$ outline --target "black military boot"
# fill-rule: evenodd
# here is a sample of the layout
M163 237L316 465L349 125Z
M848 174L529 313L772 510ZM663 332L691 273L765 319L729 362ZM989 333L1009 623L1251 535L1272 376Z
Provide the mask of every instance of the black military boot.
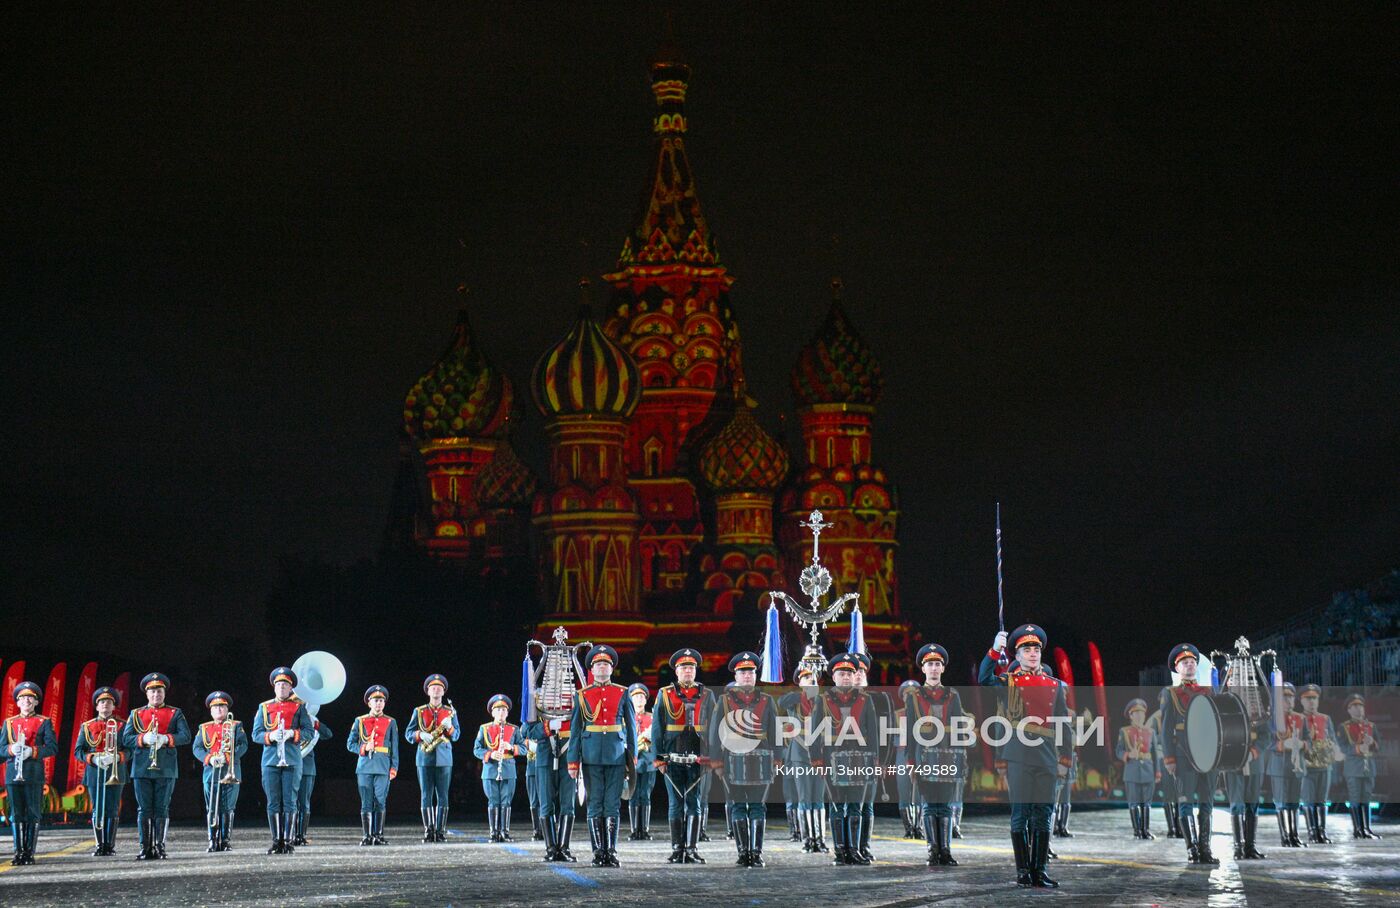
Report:
M589 829L590 843L593 856L591 862L592 866L599 867L607 867L605 856L605 835L603 827L603 817L589 817L587 820Z
M1362 839L1366 838L1363 825L1361 820L1359 808L1355 802L1349 805L1349 812L1352 823L1352 839Z
M532 826L532 840L538 841L546 839L542 827L539 813L535 805L530 805L530 811Z
M950 850L952 817L947 816L935 818L935 831L939 846L939 864L943 866L957 866L958 862L953 857Z
M1244 860L1244 818L1242 815L1231 813L1231 822L1232 836L1234 847L1234 860Z
M1180 838L1181 834L1179 820L1179 812L1177 806L1174 802L1164 802L1163 806L1167 838Z
M499 817L501 841L506 843L510 843L515 841L510 831L511 807L509 805L499 808ZM439 807L438 812L445 810L445 807ZM436 841L443 841L443 838L439 837Z
M154 842L155 852L155 857L162 860L166 858L166 838L170 821L168 817L164 817L153 821L153 828L155 832L155 838Z
M31 821L27 821L21 824L23 853L20 862L25 865L31 865L35 863L35 853L37 842L38 823Z
M617 856L617 845L620 817L605 817L605 850L608 867L619 867L620 863Z
M1286 812L1286 808L1276 808L1276 817L1279 828L1280 835L1281 847L1291 847L1289 839L1288 826Z
M1032 886L1030 849L1028 837L1025 831L1019 832L1012 830L1011 835L1017 875L1017 885L1021 887L1028 887Z
M432 814L432 807L420 807L420 813L424 831L422 841L427 844L435 840L434 830L435 826ZM491 841L496 841L495 837L493 808L488 807L488 816L491 829Z
M268 815L268 819L270 839L271 844L267 850L266 854L281 854L281 840L282 839L280 827L281 821L281 815L274 813Z
M575 818L573 814L559 815L558 847L559 860L567 862L576 862L576 858L570 850L571 837Z
M726 801L724 805L726 832L726 838L731 840L735 838L735 828L733 814L733 806L732 802Z
M816 853L830 853L824 840L826 830L828 826L828 808L824 803L822 806L813 810L812 817L812 828Z
M1198 847L1198 830L1196 817L1192 815L1189 808L1180 812L1180 827L1188 852L1188 863L1193 864L1200 863L1200 855Z
M109 856L115 855L115 846L118 823L117 818L111 818L107 820L106 849L105 854Z
M917 838L915 831L911 825L910 820L910 810L906 807L899 808L903 830L903 838L910 839Z
M750 855L749 866L758 868L766 866L762 856L766 827L766 817L748 820L750 828Z
M795 808L787 808L787 816L789 832L789 841L794 842L799 842L803 841L800 829L800 825L798 817L798 810Z
M294 852L294 846L292 841L294 813L285 813L281 815L282 819L281 829L282 831L282 853L286 854L290 854Z
M446 841L445 830L449 809L448 804L444 803L437 806L434 813L435 825L435 841L441 843ZM507 808L506 817L506 827L505 832L509 837L509 808Z
M1288 807L1288 819L1290 842L1296 847L1308 848L1308 843L1302 840L1299 834L1298 819L1300 807L1296 805Z
M1327 835L1328 804L1325 802L1312 806L1314 822L1314 828L1316 837L1315 841L1320 844L1332 844L1333 840Z
M90 856L101 856L105 854L104 832L105 822L99 820L94 817L92 823L95 844ZM1354 823L1356 814L1354 807L1352 811Z
M218 816L211 818L207 818L207 836L208 844L206 849L206 853L214 853L219 851L219 825Z
M387 840L384 835L386 811L382 809L375 812L374 819L374 845L387 845Z
M684 862L685 840L685 820L671 818L669 822L669 827L672 851L666 862L675 864Z
M22 824L17 823L13 823L11 827L12 835L13 856L10 862L11 866L21 866L24 852L23 839Z
M1211 848L1212 822L1213 810L1212 805L1200 805L1197 810L1197 852L1200 864L1218 865L1221 861L1213 856Z
M684 858L685 863L706 864L705 858L698 854L697 845L702 840L703 830L703 814L686 816L687 842Z
M797 819L800 835L800 839L803 845L802 849L805 854L813 852L811 832L809 823L808 812L806 809L799 808L797 814Z
M1263 859L1267 856L1256 848L1256 838L1259 808L1257 804L1246 805L1244 819L1244 859L1253 860Z
M858 852L864 864L870 864L875 862L875 857L869 848L873 827L873 816L866 818L862 812L858 834L855 839Z
M852 863L850 859L850 850L848 846L847 822L843 817L833 816L831 827L832 831L832 843L833 865L848 865Z
M1031 885L1036 888L1058 888L1058 882L1048 876L1047 870L1049 843L1050 836L1048 830L1034 829L1030 831L1030 869Z
M630 825L628 841L639 841L639 815L638 804L635 799L628 800L629 827Z
M1371 824L1371 820L1370 805L1369 801L1363 800L1359 806L1364 828L1368 838L1378 840L1382 839L1382 835L1374 833Z
M1140 814L1140 820L1142 832L1142 838L1146 840L1155 840L1156 836L1152 834L1150 827L1151 807L1150 803L1146 803L1139 806Z
M873 860L868 851L868 839L869 831L868 826L861 815L858 813L848 819L847 834L850 863L861 866L869 866Z
M1142 837L1139 817L1138 806L1134 804L1129 804L1128 807L1130 819L1130 825L1132 826L1134 838L1141 839Z
M369 846L373 844L372 817L371 813L362 811L360 815L362 828L362 839L360 843L361 846Z
M1067 802L1061 802L1056 805L1053 831L1054 837L1063 837L1068 838L1074 835L1068 831L1067 825L1070 813L1070 804Z
M711 840L707 832L709 809L708 804L702 807L699 819L699 826L697 842L704 843L710 842Z
M543 862L553 862L558 860L557 849L556 827L553 816L546 817L540 816L539 820L541 832L545 843Z
M750 867L749 860L750 845L749 840L749 829L747 821L739 821L733 824L736 828L734 838L737 854L736 867Z
M219 815L219 852L225 852L231 850L230 841L230 835L233 822L233 814L230 812Z
M962 838L960 827L963 813L963 805L953 807L952 838L957 839Z
M938 839L940 832L937 827L934 817L927 810L922 817L923 832L927 847L927 867L933 867L938 866L941 849Z
M293 834L291 844L295 846L303 846L307 845L306 832L308 815L305 811L298 810L293 815Z
M649 830L651 806L650 802L646 802L638 805L638 818L639 840L645 841L649 841L653 838Z

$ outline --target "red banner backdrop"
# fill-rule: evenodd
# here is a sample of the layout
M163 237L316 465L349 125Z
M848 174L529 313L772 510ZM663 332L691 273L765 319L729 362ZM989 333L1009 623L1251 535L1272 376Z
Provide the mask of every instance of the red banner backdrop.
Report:
M1067 685L1066 694L1067 704L1070 711L1074 712L1076 708L1074 689L1074 680L1072 668L1066 651L1059 647L1055 647L1052 652L1055 664L1054 666L1057 677Z
M72 751L78 740L83 724L94 716L92 697L96 687L97 662L89 662L84 667L77 682L75 692L75 704L72 728L67 747L60 747L60 752L71 757ZM69 791L82 783L85 764L70 758L65 791Z
M12 664L5 674L3 680L0 684L0 722L4 721L17 713L18 709L13 697L13 689L24 679L25 661L20 661ZM4 784L10 763L7 759L0 764L0 784Z
M130 711L131 680L130 671L119 674L111 686L118 694L118 704L114 716L123 722Z
M47 682L42 710L49 718L56 738L61 743L61 732L67 686L67 663L62 662L55 665L51 671ZM61 745L58 755L44 759L45 778L54 786L56 780L56 771L59 759L62 755Z
M1095 689L1096 707L1104 723L1105 735L1103 739L1105 743L1105 750L1111 762L1114 757L1113 743L1116 739L1111 732L1116 717L1108 714L1103 662L1099 648L1093 641L1089 641L1087 645L1090 660L1091 680Z

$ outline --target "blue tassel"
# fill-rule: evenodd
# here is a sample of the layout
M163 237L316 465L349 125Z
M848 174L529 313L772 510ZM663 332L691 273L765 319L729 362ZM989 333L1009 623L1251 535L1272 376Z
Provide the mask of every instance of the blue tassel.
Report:
M863 630L863 619L858 605L852 610L850 622L850 633L847 651L851 653L859 653L868 655Z
M522 662L521 712L522 721L526 723L536 721L535 708L531 687L531 680L532 668L528 652Z
M766 684L782 684L784 680L781 638L778 610L775 603L771 603L767 612L766 625L762 650L762 670L760 682Z

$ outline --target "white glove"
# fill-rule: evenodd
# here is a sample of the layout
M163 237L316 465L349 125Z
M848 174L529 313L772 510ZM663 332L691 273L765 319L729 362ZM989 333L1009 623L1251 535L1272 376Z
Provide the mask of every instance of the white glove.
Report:
M1003 631L999 631L994 639L993 649L998 652L1004 652L1008 639L1007 632Z
M95 758L96 764L105 769L110 768L116 761L116 754L100 753Z
M20 752L23 746L18 743L12 743L7 748L9 753L13 756L17 756Z
M526 741L528 753L532 756L537 753L537 741L533 739L530 739Z
M421 744L428 744L432 739L432 734L428 732L420 730L418 733L418 738Z
M209 758L209 765L215 767L222 767L225 762L223 755L216 753Z
M142 737L142 742L148 746L153 746L163 737L153 730L151 731L147 731Z
M32 748L16 743L10 746L10 751L21 763L29 758L33 752Z

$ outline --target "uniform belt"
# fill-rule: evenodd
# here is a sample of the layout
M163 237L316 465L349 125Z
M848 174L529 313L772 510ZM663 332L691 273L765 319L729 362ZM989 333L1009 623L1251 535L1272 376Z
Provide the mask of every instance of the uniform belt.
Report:
M614 725L594 725L585 725L586 732L620 732L622 727L620 724Z
M1055 729L1048 726L1036 723L1026 722L1022 727L1030 734L1046 737L1052 737L1056 735Z
M374 753L389 753L389 748L385 747L375 747L373 750Z
M688 726L681 724L669 724L665 726L665 730L671 732L677 732L684 731ZM701 724L688 727L693 727L698 732L704 730L705 726Z

